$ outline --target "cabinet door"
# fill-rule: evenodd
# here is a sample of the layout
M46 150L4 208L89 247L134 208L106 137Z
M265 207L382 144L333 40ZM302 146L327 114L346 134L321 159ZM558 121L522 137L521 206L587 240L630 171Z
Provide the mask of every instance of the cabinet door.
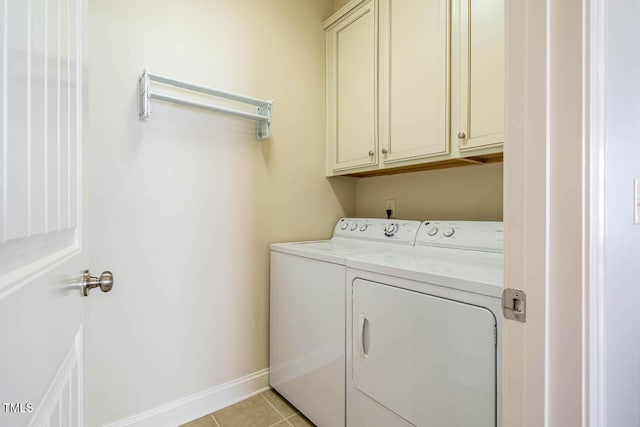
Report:
M496 427L496 347L494 339L495 316L487 309L364 280L358 278L353 285L353 338L352 379L356 389L414 425L448 427Z
M500 145L504 142L504 129L505 113L504 109L505 87L505 45L504 0L486 0L480 1L458 0L459 20L455 26L456 30L455 55L458 61L453 93L456 100L453 106L453 116L452 137L458 140L461 151Z
M387 152L382 159L386 163L448 153L449 83L449 8L447 0L380 0L380 95L381 144Z
M355 168L377 164L376 98L377 58L376 27L377 23L373 1L369 1L353 11L327 31L327 151L329 172Z

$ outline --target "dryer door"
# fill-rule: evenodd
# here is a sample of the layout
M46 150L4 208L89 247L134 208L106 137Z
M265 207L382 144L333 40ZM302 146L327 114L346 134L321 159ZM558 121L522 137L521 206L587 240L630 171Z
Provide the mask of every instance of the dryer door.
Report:
M483 427L496 426L496 350L494 332L496 322L492 313L487 309L364 280L358 279L353 284L353 382L357 389L414 425L423 426L458 427L467 426Z

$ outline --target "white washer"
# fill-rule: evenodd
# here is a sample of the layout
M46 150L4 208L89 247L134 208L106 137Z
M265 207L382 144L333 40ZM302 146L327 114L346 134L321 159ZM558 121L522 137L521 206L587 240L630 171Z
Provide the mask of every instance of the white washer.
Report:
M346 275L345 256L357 253L369 253L384 250L391 247L413 246L421 222L415 221L343 218L335 225L333 239L322 241L271 244L270 353L270 385L280 393L315 424L322 427L344 426L346 417L345 409L346 311Z
M347 407L347 425L355 427L433 426L444 427L501 427L502 337L501 295L503 286L503 224L494 222L458 222L432 221L423 223L418 232L415 247L364 254L354 254L347 257Z

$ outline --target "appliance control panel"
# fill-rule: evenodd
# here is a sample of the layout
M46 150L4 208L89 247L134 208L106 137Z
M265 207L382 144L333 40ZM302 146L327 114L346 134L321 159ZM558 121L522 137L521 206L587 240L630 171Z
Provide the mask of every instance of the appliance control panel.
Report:
M416 240L416 246L433 246L472 250L495 252L503 253L504 241L504 229L503 222L475 221L425 221L421 223Z
M334 237L342 237L375 241L388 241L409 245L413 246L421 223L419 221L399 220L393 219L389 220L365 218L343 218L339 220L334 229Z

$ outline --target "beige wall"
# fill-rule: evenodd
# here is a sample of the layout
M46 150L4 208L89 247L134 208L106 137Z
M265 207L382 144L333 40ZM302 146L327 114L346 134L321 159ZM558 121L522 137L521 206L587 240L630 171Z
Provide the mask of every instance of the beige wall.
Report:
M149 0L96 0L89 3L89 127L87 136L91 270L112 270L116 277L113 292L87 299L88 317L86 349L87 426L102 425L158 406L268 367L268 243L276 241L327 238L339 216L355 214L354 179L324 179L324 34L321 22L332 13L333 0L196 1L184 2ZM153 115L147 123L139 121L137 78L145 67L157 73L275 101L271 140L256 142L254 122L152 102Z
M333 0L333 11L336 11L345 5L352 0Z
M429 219L490 220L502 220L502 163L479 166L471 166L377 177L358 179L356 183L356 217L385 217L385 199L396 199L396 218L422 220Z

